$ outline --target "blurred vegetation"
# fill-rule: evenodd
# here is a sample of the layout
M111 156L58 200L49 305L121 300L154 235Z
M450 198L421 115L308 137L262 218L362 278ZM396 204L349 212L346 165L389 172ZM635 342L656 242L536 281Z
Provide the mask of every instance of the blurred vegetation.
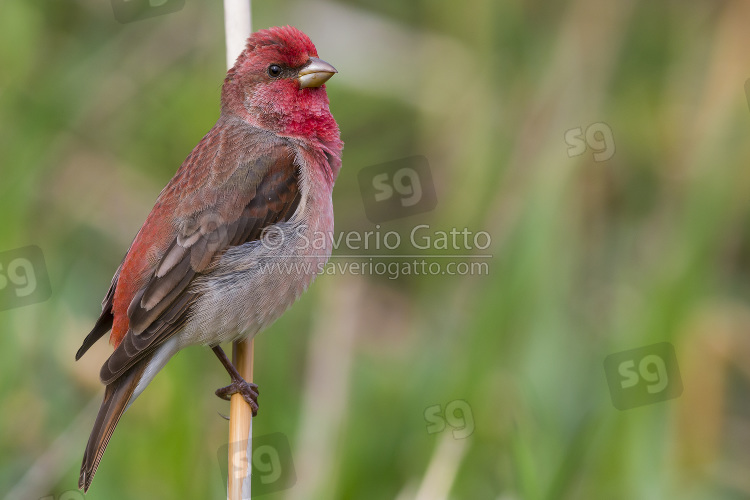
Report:
M266 498L645 499L737 499L750 497L749 329L750 225L750 117L743 87L750 76L750 4L741 0L665 2L621 0L406 2L391 0L254 2L254 28L293 23L311 36L321 55L341 71L328 85L331 107L346 143L344 166L334 191L337 231L377 231L365 216L356 174L365 167L417 154L428 157L439 199L435 211L381 224L380 230L407 233L418 224L491 233L488 276L323 276L285 316L257 339L255 377L262 389L260 416L254 422L254 435L284 433L293 449L296 484ZM225 63L221 4L188 0L180 12L126 24L116 22L109 1L5 0L0 3L0 154L0 252L36 244L43 250L53 293L46 302L0 312L0 497L37 499L75 489L81 456L102 393L97 374L110 349L104 340L76 364L73 355L95 320L112 275L161 188L216 119ZM219 499L225 489L217 452L226 442L228 405L212 395L228 378L209 350L195 346L175 357L121 420L87 499ZM675 346L684 388L680 398L623 411L613 408L602 363L609 354L666 341ZM595 162L591 150L570 158L565 131L602 122L612 129L616 153L607 161ZM454 439L451 430L429 433L426 409L457 400L468 403L475 431L466 439Z

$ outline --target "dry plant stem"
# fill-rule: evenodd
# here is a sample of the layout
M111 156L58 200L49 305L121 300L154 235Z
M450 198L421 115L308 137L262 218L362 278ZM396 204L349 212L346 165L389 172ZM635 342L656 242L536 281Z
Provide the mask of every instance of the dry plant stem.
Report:
M237 393L231 396L230 405L230 425L228 458L229 462L228 475L228 500L242 500L249 499L250 463L252 452L251 446L252 410L241 394ZM254 343L252 339L233 343L233 364L245 381L252 381L253 373L253 359Z
M252 410L241 394L232 394L230 402L230 422L228 464L227 496L228 500L247 500L251 499L250 484L250 459L252 455ZM251 31L251 0L224 0L225 27L227 54L226 52L227 67L231 68L244 47L245 42ZM234 343L232 359L234 365L245 381L253 382L253 339Z

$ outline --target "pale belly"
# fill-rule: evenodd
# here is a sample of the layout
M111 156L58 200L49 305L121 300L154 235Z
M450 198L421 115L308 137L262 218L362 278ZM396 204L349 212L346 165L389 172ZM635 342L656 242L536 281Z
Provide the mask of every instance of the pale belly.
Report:
M196 344L214 345L253 336L272 323L296 301L323 268L331 253L333 224L332 210L329 198L319 203L309 199L302 212L307 215L276 226L268 238L229 249L222 257L213 271L197 279L192 288L200 293L200 297L192 308L194 312L178 336L178 348Z

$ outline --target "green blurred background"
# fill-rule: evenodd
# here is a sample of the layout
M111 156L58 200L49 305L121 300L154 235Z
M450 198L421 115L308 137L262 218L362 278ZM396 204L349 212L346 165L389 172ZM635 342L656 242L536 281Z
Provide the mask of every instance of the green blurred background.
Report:
M254 28L292 24L306 32L340 73L327 84L332 108L345 140L344 165L334 191L337 231L376 231L366 217L357 174L366 167L413 155L427 157L438 195L436 210L380 224L379 230L407 234L416 224L489 232L493 243L487 251L461 250L455 262L488 262L489 273L460 276L365 276L342 273L323 276L281 320L257 338L255 376L262 393L254 435L282 433L291 446L296 483L264 499L750 499L750 310L747 299L750 289L750 115L743 86L750 75L750 3L743 0L633 1L629 0L501 1L254 1ZM0 252L35 245L42 249L52 288L49 300L0 312L0 498L74 500L80 460L102 393L97 371L112 348L103 340L76 364L74 353L93 324L112 275L162 187L216 119L225 64L222 3L187 0L180 11L122 25L107 1L0 0ZM212 394L229 379L210 351L196 346L177 355L123 417L86 499L219 499L225 497L220 451L226 445L228 405ZM603 363L608 355L661 342L674 344L684 391L675 399L620 411L612 405ZM591 147L574 157L566 132L601 122L613 133L605 146L612 158L596 162ZM461 406L440 433L431 422L434 415Z

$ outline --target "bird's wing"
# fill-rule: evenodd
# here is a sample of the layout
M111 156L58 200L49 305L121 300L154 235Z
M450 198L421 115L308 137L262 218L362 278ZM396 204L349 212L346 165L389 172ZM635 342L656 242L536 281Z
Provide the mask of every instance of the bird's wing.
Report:
M79 360L94 343L112 329L114 317L113 310L114 293L117 286L119 276L122 265L122 263L115 273L110 286L106 295L102 302L102 311L92 330L83 341L82 345L76 353L75 359Z
M133 297L127 310L128 329L121 341L101 369L100 376L104 384L109 384L181 329L189 316L191 307L201 293L190 289L189 284L200 274L208 271L212 262L229 248L260 239L263 230L276 223L289 220L295 212L301 199L299 172L290 146L280 141L272 144L266 143L263 155L256 155L232 169L222 165L217 166L207 182L207 187L181 199L182 206L201 206L195 202L202 199L211 205L175 219L180 221L178 231ZM220 164L223 151L217 147L212 162Z

